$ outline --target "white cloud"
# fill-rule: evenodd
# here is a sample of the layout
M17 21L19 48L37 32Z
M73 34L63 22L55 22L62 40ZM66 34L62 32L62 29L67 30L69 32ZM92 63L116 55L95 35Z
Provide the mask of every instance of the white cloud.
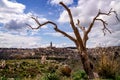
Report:
M113 10L117 11L118 16L120 19L120 0L105 0L107 1L101 0L78 0L78 5L75 7L69 7L71 10L74 20L75 24L78 18L79 19L81 23L82 26L87 27L88 27L94 16L96 16L97 13L99 9L103 12L108 12L112 7L113 9ZM86 46L90 47L94 47L98 45L99 43L104 44L106 44L106 46L119 45L120 45L120 38L118 34L119 32L120 34L120 27L119 29L120 22L116 21L118 20L116 19L114 14L111 15L106 17L105 16L101 17L103 19L107 21L109 25L107 26L112 32L112 34L111 35L103 36L103 34L101 30L103 25L102 24L97 22L94 26L94 27L89 35L90 37L88 41L88 45ZM69 17L67 12L64 10L60 15L59 20L58 18L58 22L63 23L65 23L69 21ZM107 34L109 34L108 32Z
M62 34L58 32L54 32L50 33L51 32L47 33L44 33L44 35L49 35L55 37L63 37L63 34ZM75 37L74 33L72 32L65 32L68 34L73 37Z
M63 11L62 14L61 13L59 20L58 18L58 22L65 23L69 21L69 17L68 16L67 11Z
M40 18L37 19L41 22L43 22L47 20L47 19L40 16L34 13L28 12L30 13L24 13L24 11L26 7L26 6L22 4L15 1L14 2L10 0L0 0L0 35L3 37L0 37L0 47L34 47L40 45L40 44L36 42L40 41L41 38L39 37L32 37L32 35L34 35L40 30L32 31L32 30L28 32L30 33L26 32L31 29L25 24L27 23L34 27L35 27L39 26L34 22L34 20L30 18L32 15L40 17ZM45 29L48 27L45 27L47 26L43 27ZM27 36L28 34L30 35L31 33L31 36ZM14 34L16 35L13 35Z
M73 0L50 0L50 3L53 4L59 4L59 2L64 2L66 4L72 4L73 2Z
M104 46L120 46L120 36L119 38L120 31L115 31L111 33L111 34L107 32L105 36L104 35L102 32L101 28L99 27L95 27L95 29L94 27L89 35L89 38L87 47L91 47ZM113 27L113 28L117 28L115 27L117 26ZM118 27L118 29L119 29L119 28ZM112 31L113 31L113 30L112 29Z
M110 8L112 8L117 11L118 14L120 14L120 7L119 9L120 5L120 1L118 0L113 0L115 1L111 0L107 0L105 3L103 0L96 0L98 1L94 0L87 0L89 1L83 0L79 0L78 3L79 4L75 7L70 7L71 11L73 15L74 19L80 19L81 23L84 24L85 24L86 21L90 21L97 13L100 8L103 12L106 12L110 10ZM68 22L69 20L67 12L64 10L60 15L59 19L57 20L60 22Z
M41 40L41 38L39 37L37 37L25 36L15 35L7 33L0 32L0 47L4 47L11 48L11 47L18 48L30 48L39 47L37 46L41 44L39 43ZM28 40L29 40L29 41L28 42Z
M14 20L19 17L19 18L22 17L23 19L24 15L23 12L24 14L25 5L15 2L12 2L8 0L0 0L0 23L6 23L12 19L14 19Z
M59 33L55 32L51 32L53 33L44 33L44 35L48 35L56 37L62 37L63 35Z
M0 11L2 12L15 13L23 13L25 8L26 7L22 4L16 2L12 2L8 0L0 0L0 5L1 3L0 8L1 8Z
M48 19L39 16L38 14L32 13L30 12L25 14L24 12L25 8L25 5L21 4L22 3L12 2L8 0L1 0L0 3L0 7L1 5L0 10L0 23L4 24L4 27L9 30L19 31L23 31L27 28L25 27L29 27L25 24L27 23L30 24L34 27L38 27L37 26L34 21L30 18L32 15L40 17L40 18L37 19L41 22L47 21L46 20Z

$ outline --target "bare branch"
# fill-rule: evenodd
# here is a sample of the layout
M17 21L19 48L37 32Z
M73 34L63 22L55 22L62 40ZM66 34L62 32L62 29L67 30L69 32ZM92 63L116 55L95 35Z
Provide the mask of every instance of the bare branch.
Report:
M108 31L110 33L112 33L105 25L102 30L103 30L104 36L105 34L105 32Z
M59 29L58 28L56 24L57 23L55 23L51 21L47 21L41 24L39 22L36 18L32 17L32 19L36 20L35 21L39 26L35 28L32 27L31 25L27 24L25 25L27 25L31 28L33 29L38 29L45 25L50 24L54 25L54 29L55 31L60 33L67 37L74 42L76 42L76 39L71 36L63 31L62 31Z
M36 23L40 26L41 26L40 22L38 20L36 16L36 18L34 17L30 17L34 20L35 20Z
M116 11L112 10L112 8L111 8L108 13L103 13L99 11L99 14L102 15L108 15L108 16L112 13L114 13L117 20L120 22L120 18L119 20L118 15Z
M59 30L61 29L55 28L54 29L55 31L60 33L72 40L74 42L75 42L76 45L76 39L69 35L63 31Z
M88 28L87 33L88 34L91 30L91 29L93 26L96 20L101 20L99 21L103 22L103 26L104 26L103 30L105 30L105 29L109 32L111 33L109 29L106 27L107 23L101 19L97 19L100 15L104 15L108 16L112 13L114 13L115 14L118 21L120 21L120 19L119 19L117 14L116 11L113 11L112 8L111 8L108 13L99 12L101 11L99 9L99 11L97 15L96 15Z
M38 27L34 28L29 24L26 23L26 25L33 29L39 29L41 26L40 22L38 21L37 17L35 18L36 17L31 17L38 25Z
M101 21L103 24L103 29L102 29L105 36L105 32L108 31L110 33L112 32L105 26L109 24L107 23L105 23L107 22L101 19L95 19Z
M98 20L102 22L103 24L107 25L109 24L105 21L101 19L97 19L99 18L95 19Z
M111 8L108 13L103 13L99 10L99 12L97 14L93 19L89 26L88 29L86 30L86 32L84 32L83 43L85 47L86 43L88 39L88 34L91 30L95 22L95 21L99 20L100 21L103 23L103 29L102 29L105 36L105 32L108 31L110 33L112 32L105 26L108 25L108 23L101 19L98 19L98 18L100 15L106 15L106 16L109 16L111 13L115 13L116 14L116 12L115 11L112 11L112 8ZM119 20L118 17L116 17ZM117 15L116 15L117 16Z
M86 41L88 40L88 36L86 31L84 26L83 28L80 24L80 22L78 18L77 23L76 25L80 27L79 28L83 31L83 35L84 35L82 40L83 42L84 47L86 47Z
M111 8L108 13L104 13L99 10L99 14L102 15L108 15L108 16L113 12L112 9L113 8Z
M26 23L26 25L33 29L34 29L31 25ZM37 28L38 28L38 27L37 26Z
M111 11L114 12L115 16L116 14L116 18L120 23L120 18L119 20L118 15L116 11Z
M91 22L89 27L88 28L86 32L87 34L88 36L88 34L91 30L95 22L96 18L100 15L99 12L98 13L94 18L92 22Z
M83 32L87 31L84 29L86 28L80 25L80 20L78 18L76 26L77 25Z
M73 30L77 40L77 42L79 45L82 51L84 48L81 36L78 29L75 25L73 19L72 14L69 8L62 2L58 3L60 4L65 8L68 13L70 21L70 24Z

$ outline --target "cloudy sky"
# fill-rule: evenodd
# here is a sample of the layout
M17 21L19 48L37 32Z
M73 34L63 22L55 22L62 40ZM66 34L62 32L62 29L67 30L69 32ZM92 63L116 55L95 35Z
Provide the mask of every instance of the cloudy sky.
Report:
M26 25L26 23L29 24L34 27L37 27L37 24L29 17L34 16L38 18L38 19L41 23L46 21L49 20L53 21L58 25L59 29L60 29L66 32L72 36L74 36L74 35L69 24L69 18L66 11L65 11L63 7L59 5L59 2L62 1L71 9L73 17L74 17L74 21L76 24L77 19L79 19L81 23L81 25L87 28L91 22L92 20L96 15L99 10L99 9L103 12L108 12L112 7L113 9L113 10L117 11L118 16L120 19L120 0L0 0L0 47L4 47L11 48L11 47L16 48L14 47L21 48L28 48L45 47L50 45L48 44L52 41L54 45L54 46L59 47L74 46L74 43L67 38L60 34L55 32L52 25L47 25L37 30L33 30ZM111 34L107 32L105 37L104 34L102 32L103 24L102 26L101 22L96 22L92 30L89 35L89 39L87 43L87 47L106 46L120 46L120 22L118 21L117 20L114 14L113 14L109 16L100 16L100 18L101 18L108 22L108 23L107 27L111 30L112 34ZM80 32L82 36L82 32L80 30Z

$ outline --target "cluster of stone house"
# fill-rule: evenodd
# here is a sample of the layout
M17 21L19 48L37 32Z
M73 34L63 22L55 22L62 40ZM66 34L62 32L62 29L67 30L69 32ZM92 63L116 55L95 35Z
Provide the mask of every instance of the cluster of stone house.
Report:
M69 47L63 48L57 48L52 46L52 42L49 47L43 48L37 48L29 49L15 48L0 48L0 59L3 59L1 58L6 59L14 59L29 58L41 58L41 56L45 55L46 57L51 58L74 58L78 56L79 55L76 49L76 48Z
M57 48L53 46L52 47L52 43L49 44L51 45L45 48L36 48L30 49L26 48L28 49L16 48L0 48L0 59L14 59L29 58L40 58L44 55L48 58L59 58L61 59L64 58L62 59L66 58L70 59L71 58L78 59L80 58L80 54L79 56L77 49L74 47L73 47ZM115 55L119 55L120 53L120 47L108 47L106 48L108 49L104 48L96 47L98 48L94 48L88 49L88 54L93 57L95 57L101 54L101 52L105 52L109 54L114 54L115 52Z

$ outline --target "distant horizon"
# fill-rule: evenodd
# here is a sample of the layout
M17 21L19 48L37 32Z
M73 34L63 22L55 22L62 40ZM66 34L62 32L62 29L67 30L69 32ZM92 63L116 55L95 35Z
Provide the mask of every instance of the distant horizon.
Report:
M19 48L15 47L17 48L13 47L10 48L9 46L9 48L7 47L0 47L0 50L2 48L15 49L33 49L44 48L48 48L50 46L46 47L42 47L30 48L21 48L23 47ZM120 47L120 46L95 46L97 47L92 47L87 49L97 48L101 48L114 47ZM56 48L74 48L78 49L74 46L70 46L66 47L53 47Z

